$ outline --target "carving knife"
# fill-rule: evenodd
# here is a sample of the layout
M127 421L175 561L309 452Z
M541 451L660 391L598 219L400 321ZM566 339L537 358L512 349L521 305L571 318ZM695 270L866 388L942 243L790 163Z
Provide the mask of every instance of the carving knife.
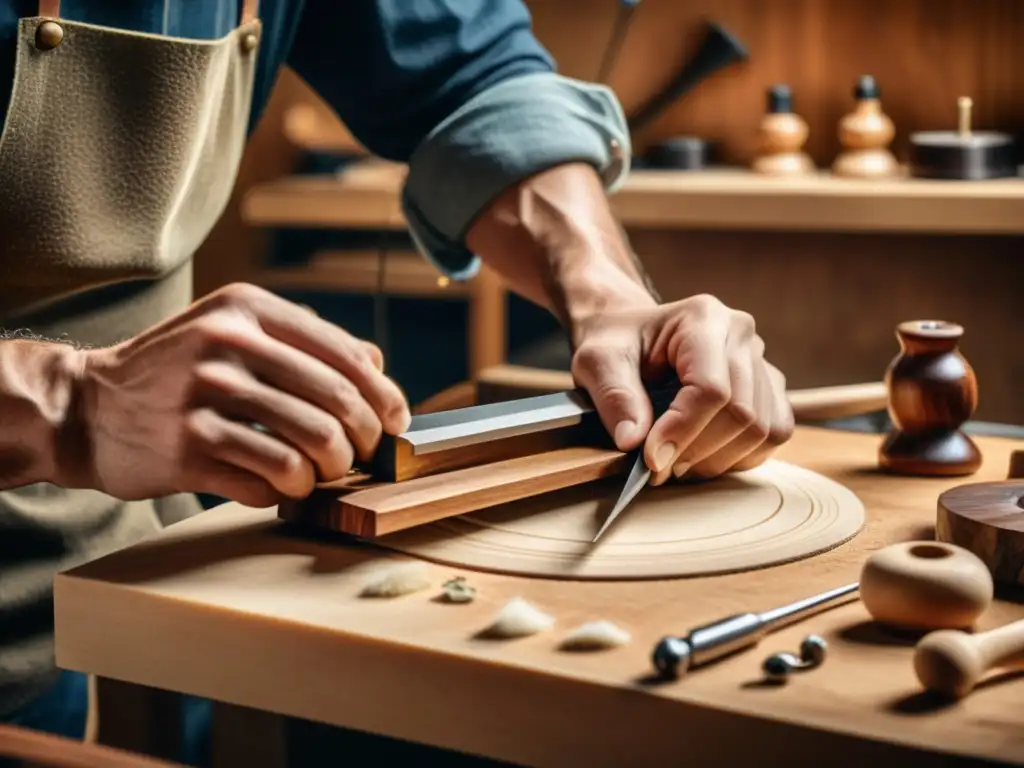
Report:
M652 474L651 469L647 466L644 456L643 443L640 447L634 451L635 459L627 480L613 508L593 539L592 543L596 543L610 526L629 505L636 496L648 483ZM650 391L654 417L654 422L667 411L680 388L678 380L671 384L657 388Z

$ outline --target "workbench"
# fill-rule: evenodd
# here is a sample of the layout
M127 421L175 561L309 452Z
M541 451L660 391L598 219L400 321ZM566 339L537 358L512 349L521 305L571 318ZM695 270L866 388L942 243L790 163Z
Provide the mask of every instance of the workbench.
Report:
M876 469L879 436L801 427L777 457L821 473L854 490L867 508L868 525L854 540L823 555L766 570L714 577L648 582L573 582L465 573L480 591L476 602L443 606L428 591L384 601L358 598L363 569L384 557L403 559L368 546L310 535L276 519L276 511L228 504L173 526L152 540L61 574L55 583L57 662L62 667L160 690L189 693L265 713L260 732L279 714L338 725L525 765L543 766L660 765L865 765L877 760L914 760L913 764L956 764L955 757L1024 763L1024 680L1011 678L985 684L959 704L946 706L920 692L911 664L912 644L878 630L857 600L772 634L760 646L668 683L654 683L649 653L660 638L741 611L764 610L857 580L867 554L893 541L933 538L937 494L958 484L1006 478L1010 451L1024 447L1020 441L980 437L984 466L971 478L911 478L880 474ZM545 633L514 641L485 641L472 637L509 598L519 595L555 616L562 630L591 619L610 619L633 633L631 644L591 654L558 652L556 635ZM763 684L759 665L772 652L795 649L810 632L823 636L831 646L825 665L778 686ZM1024 618L1022 595L1002 595L979 622L982 629ZM454 569L436 566L437 583L456 574Z

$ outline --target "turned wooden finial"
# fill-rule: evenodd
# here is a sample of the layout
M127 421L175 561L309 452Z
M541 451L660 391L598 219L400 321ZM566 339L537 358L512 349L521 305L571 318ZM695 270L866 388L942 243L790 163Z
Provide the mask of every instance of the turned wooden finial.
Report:
M844 151L837 157L832 169L836 175L849 178L881 178L895 176L899 171L899 165L895 157L888 148L895 135L895 129L891 119L882 111L880 90L873 76L863 75L858 81L853 93L856 102L854 110L839 122L839 139Z
M759 125L759 155L752 165L754 172L774 176L790 176L807 174L815 171L811 158L802 150L810 132L805 120L793 112L792 93L788 85L778 83L769 89L767 95L767 112Z
M901 474L954 476L972 474L980 467L982 457L976 444L959 429L972 415L978 404L978 392L975 372L957 348L964 331L958 324L938 320L902 322L896 329L901 350L890 364L884 376L889 395L888 411L894 427L879 448L879 464L884 469Z
M973 100L969 97L964 96L958 98L958 134L965 139L969 138L971 134L971 113L973 105Z
M918 679L925 689L957 700L969 694L989 671L999 667L1024 668L1024 621L1018 621L989 631L973 635L954 630L940 630L927 635L917 644L913 663Z

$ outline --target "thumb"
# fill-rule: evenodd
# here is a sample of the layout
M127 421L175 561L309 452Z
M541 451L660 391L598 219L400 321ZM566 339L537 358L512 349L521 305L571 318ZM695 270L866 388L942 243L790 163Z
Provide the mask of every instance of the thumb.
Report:
M582 347L575 353L572 363L572 373L575 381L588 392L605 428L613 438L618 450L627 451L637 448L645 439L652 425L653 417L652 405L641 380L638 362L624 349L612 347Z

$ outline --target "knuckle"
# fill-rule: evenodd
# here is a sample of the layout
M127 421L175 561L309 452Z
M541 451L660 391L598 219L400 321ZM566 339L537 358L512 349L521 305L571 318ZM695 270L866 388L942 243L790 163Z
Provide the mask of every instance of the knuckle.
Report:
M334 453L338 452L344 441L344 430L339 422L334 419L321 419L312 428L310 437L312 445L315 449L326 452Z
M705 293L696 295L690 298L691 306L699 315L706 316L725 309L725 305L715 296L710 294Z
M765 349L765 343L763 338L755 333L754 333L750 341L752 354L756 360L763 360Z
M746 311L738 310L732 310L731 319L734 328L738 330L742 336L747 338L755 336L756 324L754 316Z
M236 282L225 286L217 292L217 297L224 306L251 306L263 300L268 293L263 289L250 283Z
M608 353L605 349L593 346L586 346L578 349L573 357L571 365L571 371L574 376L580 376L584 378L592 375L606 364Z
M209 411L203 410L198 410L190 413L185 417L183 427L186 438L189 442L215 448L222 445L226 442L226 433L216 422Z
M344 424L348 421L354 412L356 407L355 398L356 394L353 387L350 382L343 378L339 378L331 389L330 398L334 415Z
M766 441L772 445L781 445L789 441L794 434L795 426L794 421L791 416L780 423L773 423L766 436Z
M745 431L755 427L758 422L758 414L750 404L734 401L730 401L726 407L730 416L735 423Z
M704 379L693 384L699 390L699 400L708 407L720 409L725 407L730 401L732 397L732 392L730 384L726 379Z
M235 372L230 365L218 360L207 360L196 365L193 371L193 377L196 385L203 389L216 390L229 394L241 396Z
M762 418L756 418L746 425L744 433L759 444L764 442L769 438L771 431L771 426L769 422Z
M225 313L212 313L199 318L192 326L192 330L208 356L212 357L220 355L241 346L249 328L236 317Z

